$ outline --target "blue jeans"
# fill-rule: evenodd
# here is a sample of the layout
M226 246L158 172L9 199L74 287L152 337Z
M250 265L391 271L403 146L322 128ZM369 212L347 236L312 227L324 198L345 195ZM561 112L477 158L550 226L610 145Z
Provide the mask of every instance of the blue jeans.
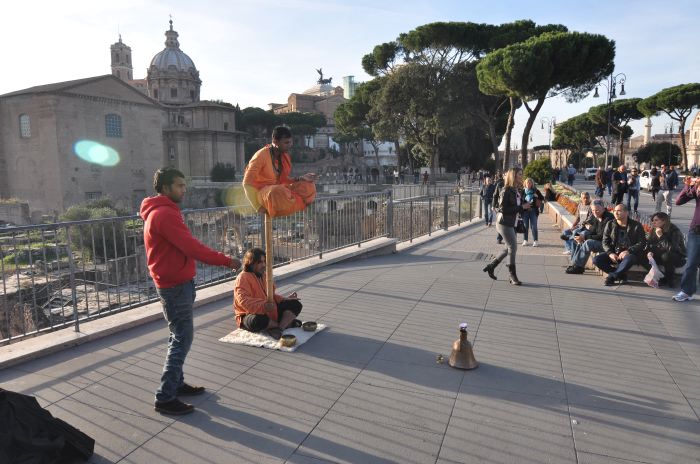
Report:
M697 289L697 270L700 263L700 235L696 233L691 229L688 233L686 245L687 251L687 260L686 267L682 275L681 282L681 290L688 295L694 295Z
M528 230L531 229L532 231L533 240L536 241L538 240L538 216L536 211L533 207L523 212L522 216L525 228L524 236L524 240L528 241Z
M171 288L157 289L163 309L164 316L168 324L170 332L167 351L160 386L156 393L156 402L166 402L175 399L177 395L177 390L184 382L183 366L192 343L194 334L193 317L193 305L196 295L194 281L189 281Z
M604 251L602 246L602 242L598 240L590 240L586 240L581 244L576 244L571 256L571 262L573 266L581 267L585 267L585 265L588 260L591 253L595 252L599 253Z
M632 189L627 191L627 205L628 211L637 211L639 202L639 190L637 189ZM631 201L633 197L634 199L634 207L632 210L631 205Z
M488 200L484 199L483 202L483 207L485 223L487 225L492 223L493 217L492 200Z
M635 255L631 254L626 255L622 261L618 262L616 267L613 267L613 263L609 256L606 252L602 252L594 257L593 261L594 265L611 277L616 278L616 279L625 277L626 273L632 266L638 262L638 258Z
M586 238L590 233L585 227L581 226L571 230L566 230L562 233L562 237L566 236L569 237L564 243L565 249L571 253L573 253L577 243L572 237L578 234Z
M607 185L608 195L612 195L612 182L605 184Z

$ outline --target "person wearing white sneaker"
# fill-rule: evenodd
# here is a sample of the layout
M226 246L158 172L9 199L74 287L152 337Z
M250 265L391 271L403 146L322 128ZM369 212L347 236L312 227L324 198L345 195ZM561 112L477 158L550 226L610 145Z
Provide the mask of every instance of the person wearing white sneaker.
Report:
M532 247L538 247L538 243L536 239L535 241L533 241Z
M684 188L674 202L678 206L682 205L693 199L695 200L695 208L693 217L691 221L686 243L687 257L686 267L681 278L680 292L672 298L676 301L688 301L693 299L693 296L697 289L697 270L700 263L700 204L698 192L700 188L700 178L693 178L686 176L684 182Z
M522 213L522 216L525 228L523 246L528 246L528 232L531 231L534 243L536 243L538 239L538 217L540 212L540 208L544 201L544 197L540 191L536 188L534 180L530 178L525 179L523 184L524 188L524 201L530 204L530 208Z

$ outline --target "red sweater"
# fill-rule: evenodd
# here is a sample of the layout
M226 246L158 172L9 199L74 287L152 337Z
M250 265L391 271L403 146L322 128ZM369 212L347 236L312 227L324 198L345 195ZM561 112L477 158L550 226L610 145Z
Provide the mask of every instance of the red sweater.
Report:
M159 195L144 199L141 206L140 214L144 221L144 241L147 258L147 262L150 274L158 288L170 288L188 281L194 278L196 270L194 261L200 261L212 265L231 266L231 259L222 253L214 251L201 243L192 236L184 221L178 205L166 196Z

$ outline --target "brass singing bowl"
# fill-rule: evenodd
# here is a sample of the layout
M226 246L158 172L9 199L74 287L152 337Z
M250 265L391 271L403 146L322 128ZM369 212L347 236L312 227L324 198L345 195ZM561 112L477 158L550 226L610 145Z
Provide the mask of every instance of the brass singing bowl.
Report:
M317 328L317 323L313 321L307 321L302 324L302 327L304 331L311 332L315 331Z
M285 334L281 336L280 340L280 344L284 347L293 347L296 343L296 336L291 334Z

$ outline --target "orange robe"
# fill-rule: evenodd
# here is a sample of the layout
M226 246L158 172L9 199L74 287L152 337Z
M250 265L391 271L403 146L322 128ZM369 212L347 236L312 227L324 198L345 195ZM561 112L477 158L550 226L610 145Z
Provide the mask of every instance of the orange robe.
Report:
M266 315L271 319L277 321L278 317L277 307L273 310L269 312L265 311L264 305L267 301L267 296L264 277L259 278L254 272L242 272L237 277L234 284L234 308L237 327L241 327L243 317L248 314L253 314ZM274 298L275 303L278 304L285 298L275 293Z
M287 216L304 209L315 199L316 189L313 182L301 181L294 181L289 177L292 168L289 154L285 152L281 155L281 167L273 160L269 144L255 153L246 168L243 181L244 191L249 201L256 211L262 205L271 217Z

